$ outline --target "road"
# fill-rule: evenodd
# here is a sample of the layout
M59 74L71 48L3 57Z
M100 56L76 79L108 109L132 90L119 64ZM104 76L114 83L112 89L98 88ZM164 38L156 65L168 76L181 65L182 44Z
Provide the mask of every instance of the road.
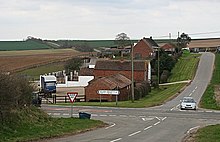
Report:
M199 108L196 111L192 110L180 110L179 107L180 100L185 96L193 96L198 103L201 97L205 90L211 78L214 62L214 54L210 53L203 53L199 64L197 72L194 79L188 87L178 96L172 100L160 106L149 108L119 108L97 107L74 107L74 116L78 117L78 112L87 112L92 114L92 119L96 119L101 120L109 124L106 128L102 128L77 135L54 139L48 140L46 141L57 142L147 142L178 142L182 140L184 136L194 129L208 125L220 123L220 111L214 111L206 110ZM47 111L49 115L56 117L70 117L70 107L66 106L51 106L43 105L42 108Z

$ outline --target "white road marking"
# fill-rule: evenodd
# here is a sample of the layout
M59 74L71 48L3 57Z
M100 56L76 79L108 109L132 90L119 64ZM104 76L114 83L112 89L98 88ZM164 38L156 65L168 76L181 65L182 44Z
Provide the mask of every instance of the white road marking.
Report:
M142 118L143 121L149 121L154 119L155 118L151 118L147 117L149 118Z
M117 116L115 115L108 115L111 116Z
M139 131L135 132L127 136L132 136L137 134L141 132L142 131Z
M172 111L180 106L180 104L179 104L174 107L169 110Z
M104 117L108 116L106 115L100 115L98 116Z
M160 122L159 120L158 122L154 124L154 126L158 125Z
M114 142L119 141L123 138L119 138L111 141L109 142Z
M145 116L138 116L141 117L147 117Z
M163 119L162 117L162 121L163 121L168 117L164 117Z
M131 115L128 116L131 117L135 117L137 116Z
M92 116L99 116L96 114L92 114Z
M106 129L108 129L115 126L116 124L114 122L113 124L105 128Z
M60 113L55 113L52 115L60 115Z
M157 119L160 121L160 118L158 117L154 117Z
M48 113L48 115L51 115L51 113Z
M190 93L189 96L192 96L192 93Z
M118 115L121 117L127 117L127 115Z
M195 88L196 91L197 87L197 85Z
M71 114L67 113L62 114L65 116L69 116Z
M187 134L189 134L191 130L192 131L194 129L196 129L200 127L201 126L198 126L190 128L187 132Z
M144 128L144 130L147 130L153 127L151 126L147 126L149 127Z

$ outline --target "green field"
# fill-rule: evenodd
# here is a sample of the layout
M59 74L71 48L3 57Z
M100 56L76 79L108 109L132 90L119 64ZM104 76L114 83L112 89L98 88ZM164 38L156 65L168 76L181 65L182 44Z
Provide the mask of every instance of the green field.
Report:
M40 75L42 75L50 73L64 70L64 66L65 62L62 62L58 63L54 63L47 65L41 66L34 68L25 70L21 72L18 72L18 74L26 76L31 80L39 80Z
M50 47L45 44L38 42L29 40L27 41L0 41L0 51L7 51L22 50L33 50L44 49L48 49L52 47Z

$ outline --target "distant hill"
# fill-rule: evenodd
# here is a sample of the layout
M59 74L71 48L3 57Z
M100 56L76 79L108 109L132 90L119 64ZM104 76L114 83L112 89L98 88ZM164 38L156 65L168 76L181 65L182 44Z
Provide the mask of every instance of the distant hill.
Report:
M29 40L25 41L0 41L0 51L8 51L23 50L34 50L45 49L49 49L52 47L50 46L49 46L46 44L36 41L32 40Z

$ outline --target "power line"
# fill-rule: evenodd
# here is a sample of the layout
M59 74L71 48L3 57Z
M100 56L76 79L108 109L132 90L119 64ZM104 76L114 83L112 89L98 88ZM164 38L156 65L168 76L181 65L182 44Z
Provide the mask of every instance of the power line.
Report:
M212 34L216 34L220 33L220 31L214 31L210 32L206 32L194 33L185 33L188 34L189 36L194 35L205 35ZM169 38L169 34L167 35L156 36L153 38ZM171 35L175 37L179 36L176 34L175 35Z

